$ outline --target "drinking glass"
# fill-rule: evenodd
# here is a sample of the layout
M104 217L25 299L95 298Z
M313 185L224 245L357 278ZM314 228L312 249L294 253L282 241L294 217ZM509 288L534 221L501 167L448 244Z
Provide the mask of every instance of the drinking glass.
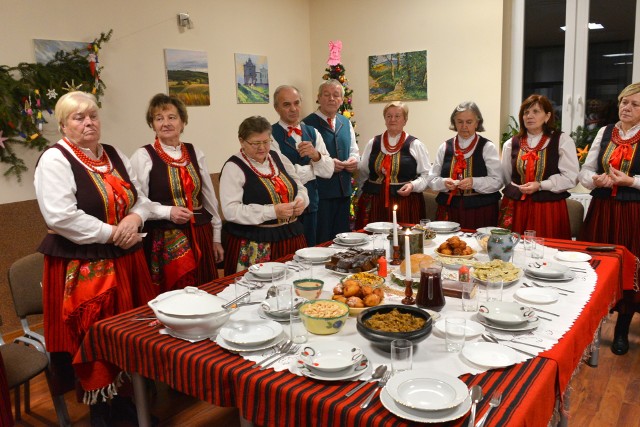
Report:
M448 317L445 320L445 340L446 350L449 352L460 352L464 346L466 334L466 321L464 318Z
M248 288L239 284L243 281L243 276L239 276L234 278L234 290L235 298L237 298L241 295L247 292ZM237 303L245 302L249 302L251 298L251 294L240 301L237 301Z
M277 265L272 267L272 285L275 286L277 292L276 301L276 310L284 310L290 306L292 301L291 296L293 287L291 283L288 283L288 269L284 266Z
M531 251L531 258L534 260L542 260L544 257L544 251L545 239L541 237L536 237L532 239L534 243L532 248Z
M411 370L412 368L412 364L413 344L411 341L404 339L396 339L391 342L391 365L393 374L404 371Z
M502 277L499 274L493 273L487 275L486 284L486 301L502 301L503 283Z
M472 281L467 282L462 282L462 299L461 297L463 311L470 312L474 312L478 311L479 300L478 295L478 285Z
M535 244L536 231L534 230L525 230L522 236L524 248L525 250L525 257L529 257L531 256L530 252L532 248Z
M298 276L301 279L312 279L313 277L313 264L311 260L305 259L299 259L297 262L299 267Z
M308 334L307 330L302 321L299 310L298 308L295 308L290 311L289 324L289 332L290 338L294 343L299 344L307 342L308 338ZM290 299L292 302L296 300L296 295L294 286L290 286Z
M373 249L376 253L380 253L388 258L387 250L389 246L388 243L387 235L383 233L374 233L372 236L372 245ZM384 252L384 254L381 253Z

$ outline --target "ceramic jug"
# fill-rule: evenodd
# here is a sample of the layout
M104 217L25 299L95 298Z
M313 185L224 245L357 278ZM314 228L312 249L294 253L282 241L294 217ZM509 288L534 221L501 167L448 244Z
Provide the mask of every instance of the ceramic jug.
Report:
M492 229L487 244L487 249L490 260L499 259L503 261L510 261L513 255L514 249L517 244L520 240L520 235L507 229L498 228L496 229Z

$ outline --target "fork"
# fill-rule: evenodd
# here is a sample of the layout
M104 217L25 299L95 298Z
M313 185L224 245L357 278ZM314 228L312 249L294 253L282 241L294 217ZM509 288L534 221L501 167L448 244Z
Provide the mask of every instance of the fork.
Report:
M293 345L285 352L283 352L279 355L276 358L260 368L260 370L265 370L279 360L287 356L288 355L296 354L300 347L299 345Z
M491 399L489 403L489 408L487 411L477 423L474 427L482 427L484 424L490 413L492 409L499 406L501 402L502 395L501 392L497 391L492 394L492 395Z
M293 343L291 340L287 340L279 344L275 347L276 352L268 356L257 363L251 368L256 368L260 366L260 365L268 360L289 350Z
M542 288L551 288L565 292L574 293L575 293L575 291L562 288L550 285L542 285L536 282L532 281L533 285Z
M378 390L383 388L391 377L391 371L387 371L383 376L378 383L377 387L373 390L367 398L360 406L361 410L367 408L376 394Z
M544 350L546 350L546 347L541 346L534 344L529 343L516 340L517 337L512 337L511 339L501 338L495 335L489 331L486 331L485 333L499 341L511 342L513 343L526 345Z
M523 281L522 285L528 288L530 288L534 287L534 286L528 283L524 282ZM559 292L558 292L559 294L564 296L568 296L570 294Z

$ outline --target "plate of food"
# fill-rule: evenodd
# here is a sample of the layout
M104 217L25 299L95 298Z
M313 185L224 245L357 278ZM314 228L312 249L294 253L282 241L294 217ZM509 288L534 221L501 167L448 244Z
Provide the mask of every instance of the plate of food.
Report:
M470 247L465 241L461 239L457 236L454 236L449 238L444 242L438 246L438 247L435 251L436 254L443 257L453 257L467 259L471 259L477 252Z
M384 291L381 286L384 282L384 278L368 273L358 273L342 279L339 284L334 287L332 299L345 303L349 306L349 315L356 316L366 308L377 306L383 302L384 298ZM372 276L379 277L382 281L370 278Z
M511 263L497 259L489 262L482 263L480 262L476 263L470 272L470 276L476 281L486 286L488 276L492 274L497 274L503 279L503 286L508 286L517 282L523 276L523 270Z

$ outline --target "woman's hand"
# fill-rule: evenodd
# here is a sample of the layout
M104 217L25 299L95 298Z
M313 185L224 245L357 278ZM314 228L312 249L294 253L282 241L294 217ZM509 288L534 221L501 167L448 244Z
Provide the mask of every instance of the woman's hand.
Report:
M537 181L532 181L519 186L520 191L524 194L532 194L537 192L540 191L541 187L541 183Z
M295 203L282 203L274 205L274 207L277 219L283 220L287 220L294 215L294 207Z
M184 207L175 206L171 208L170 215L170 220L177 224L183 224L189 221L193 215L193 212L188 209Z
M142 222L141 218L136 214L131 213L124 218L123 218L115 228L115 230L112 236L113 244L122 248L127 249L142 241L142 237L138 233L138 228L141 226Z
M458 185L457 187L461 190L471 190L473 187L473 179L472 177L468 177L459 181Z
M295 216L299 216L303 213L305 208L304 205L304 200L300 198L296 198L294 202L294 214Z
M457 186L455 181L449 178L445 178L447 179L444 179L444 184L447 190L451 192L452 191L456 190Z
M344 168L345 169L349 172L353 172L358 169L357 168L358 166L358 162L355 158L351 157L349 158L343 162Z
M414 187L412 183L406 183L408 184L404 184L397 192L398 195L405 197L410 195L413 190Z
M607 188L611 188L613 185L613 181L611 177L607 174L595 174L592 178L593 183L596 187Z
M214 242L213 241L214 261L217 263L221 263L224 259L224 250L221 244L222 243Z
M621 171L611 167L609 173L609 175L613 184L619 186L631 186L634 182L634 178L629 176Z

